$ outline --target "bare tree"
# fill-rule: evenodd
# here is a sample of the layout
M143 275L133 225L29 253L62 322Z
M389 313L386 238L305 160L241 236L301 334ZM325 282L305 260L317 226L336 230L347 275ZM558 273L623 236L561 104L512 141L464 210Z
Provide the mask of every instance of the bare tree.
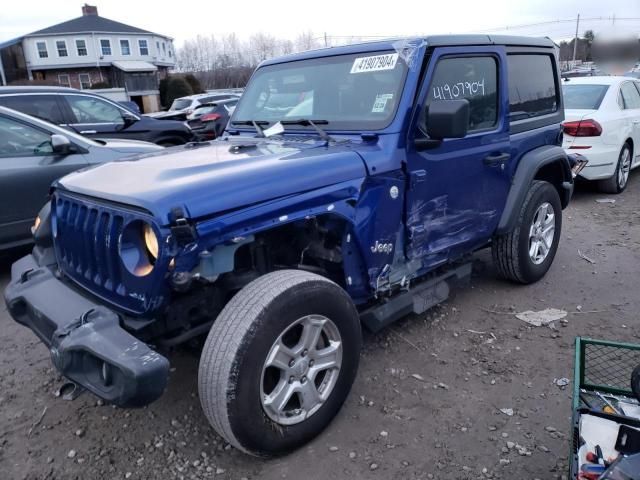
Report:
M278 55L284 55L314 49L324 46L325 42L308 30L298 35L295 40L287 39L278 39L269 34L258 32L252 35L246 40L239 39L235 33L217 37L213 35L205 36L200 35L186 41L178 51L176 57L176 71L182 74L192 73L200 82L204 89L240 87L245 85L254 69L260 62ZM339 39L338 43L350 43L348 39ZM333 38L327 37L327 43L332 42Z

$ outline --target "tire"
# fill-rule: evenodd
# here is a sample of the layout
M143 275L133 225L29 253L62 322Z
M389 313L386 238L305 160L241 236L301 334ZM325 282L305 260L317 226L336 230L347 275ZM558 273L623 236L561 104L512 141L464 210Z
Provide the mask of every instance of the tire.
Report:
M512 281L524 284L529 284L537 281L543 277L551 266L556 253L561 231L562 221L562 210L559 195L554 186L547 182L534 180L532 183L521 207L516 226L509 233L495 237L492 246L492 253L493 261L499 273L502 277ZM529 238L533 227L534 218L543 205L551 205L553 218L545 217L549 227L553 224L553 238L545 237L547 241L536 251L540 254L535 256L535 261L530 252L533 243L537 240ZM542 255L545 247L547 251L546 255Z
M250 283L234 296L219 315L209 333L200 360L198 384L201 404L207 418L215 430L229 443L240 450L253 455L267 457L290 452L317 436L337 414L346 398L356 377L362 340L358 313L350 298L342 288L321 276L302 271L283 270L266 274ZM287 336L306 331L307 322L322 322L327 319L315 345L306 355L304 350L296 356L293 367L287 356L281 364L292 368L288 370L264 366L268 357L278 359L272 352L278 342L284 344ZM326 398L312 409L305 409L304 395L296 393L281 409L287 414L275 419L276 406L270 405L268 393L310 386ZM325 374L313 374L313 380L305 379L307 374L312 379L312 359L323 365L321 353L331 351L334 359L340 350L339 367L325 370ZM299 342L285 345L292 350L302 343L302 333ZM329 342L330 338L339 338L341 343ZM315 348L323 342L322 349Z
M632 161L632 150L629 143L625 143L621 149L615 171L612 177L600 181L599 186L600 190L606 193L615 194L621 193L626 189Z

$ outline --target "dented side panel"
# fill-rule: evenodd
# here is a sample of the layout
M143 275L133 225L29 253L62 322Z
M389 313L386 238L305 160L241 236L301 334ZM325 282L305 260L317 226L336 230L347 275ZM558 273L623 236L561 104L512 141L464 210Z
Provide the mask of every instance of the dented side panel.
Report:
M469 132L466 137L457 139L446 139L437 147L417 152L409 140L407 150L408 190L406 198L406 213L407 257L411 260L420 259L423 270L456 258L489 240L499 220L510 185L510 145L508 119L508 94L507 90L504 47L496 46L480 47L445 47L435 49L419 91L417 106L409 131L409 137L414 138L422 134L418 129L419 112L424 107L438 62L446 58L489 56L495 60L497 68L497 124L492 128L476 132ZM487 161L503 155L507 160L501 163Z
M403 245L398 243L398 232L402 228L403 200L405 195L404 178L403 172L397 171L387 174L368 177L363 184L362 193L356 206L356 214L354 227L356 240L362 253L364 263L367 267L367 274L371 288L375 290L377 280L385 267L392 264L396 251L403 253Z

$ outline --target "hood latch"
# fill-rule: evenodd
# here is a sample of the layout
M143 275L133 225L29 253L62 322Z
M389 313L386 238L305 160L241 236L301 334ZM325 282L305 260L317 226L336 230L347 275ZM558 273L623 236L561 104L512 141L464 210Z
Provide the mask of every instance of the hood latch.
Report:
M183 209L180 207L175 207L171 209L170 216L170 229L172 234L179 244L186 244L196 240L196 234L195 227L191 225L185 216Z

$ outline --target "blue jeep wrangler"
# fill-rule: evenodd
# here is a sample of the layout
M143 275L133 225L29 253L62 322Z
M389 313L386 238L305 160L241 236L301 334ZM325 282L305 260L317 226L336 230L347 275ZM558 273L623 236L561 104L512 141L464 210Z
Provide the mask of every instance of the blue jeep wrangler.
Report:
M166 387L170 363L161 352L207 334L199 366L199 395L204 412L216 431L237 449L263 457L289 451L316 436L340 410L356 376L361 345L361 323L375 331L409 313L420 313L447 298L451 283L470 277L472 253L489 246L499 274L523 285L540 279L552 264L560 236L562 211L570 201L573 185L571 166L560 144L563 109L555 45L548 39L476 35L414 38L323 49L266 61L256 69L222 139L168 150L152 158L107 164L66 176L56 183L34 229L34 253L14 263L5 298L12 317L32 329L50 349L53 364L69 381L118 406L142 406L157 399Z

